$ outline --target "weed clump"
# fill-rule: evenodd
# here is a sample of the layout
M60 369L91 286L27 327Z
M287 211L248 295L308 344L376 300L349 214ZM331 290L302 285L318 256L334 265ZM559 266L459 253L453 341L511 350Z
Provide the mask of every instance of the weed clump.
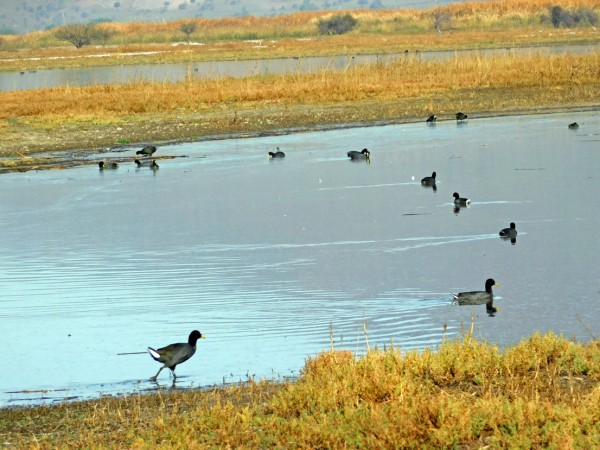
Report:
M494 345L474 339L471 331L458 339L444 341L436 352L431 350L403 352L393 347L384 351L373 349L360 358L348 351L332 350L308 359L297 381L253 381L233 387L169 392L64 404L57 406L0 410L0 434L7 447L114 448L118 447L237 448L481 448L595 448L600 438L600 388L600 346L597 340L583 345L552 333L535 335L504 351Z
M543 16L541 21L546 22L550 21L555 28L563 27L567 28L571 28L579 26L595 26L598 22L598 14L592 9L590 7L584 6L572 11L563 8L560 6L556 5L549 8L549 16Z
M358 22L353 16L349 14L343 15L336 15L328 19L323 19L318 22L318 30L320 34L331 35L339 35L347 33L353 30L356 26Z

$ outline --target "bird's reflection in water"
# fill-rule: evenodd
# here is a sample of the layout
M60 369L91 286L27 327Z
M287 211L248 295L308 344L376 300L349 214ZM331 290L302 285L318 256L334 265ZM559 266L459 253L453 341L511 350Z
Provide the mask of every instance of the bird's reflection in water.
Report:
M491 317L494 317L497 312L498 312L500 308L498 307L494 307L493 304L493 297L491 300L486 303L486 310L487 314Z
M515 245L517 240L516 237L502 236L501 235L501 239L505 241L510 241L512 245Z
M427 189L431 188L435 193L437 191L437 187L435 183L431 184L426 184L422 183L421 186L426 189Z
M495 299L492 298L485 302L486 312L490 317L494 317L500 308L493 305ZM461 305L463 306L468 305L473 306L482 305L485 300L481 300L477 301L470 301L466 302L454 300L453 303L455 305Z

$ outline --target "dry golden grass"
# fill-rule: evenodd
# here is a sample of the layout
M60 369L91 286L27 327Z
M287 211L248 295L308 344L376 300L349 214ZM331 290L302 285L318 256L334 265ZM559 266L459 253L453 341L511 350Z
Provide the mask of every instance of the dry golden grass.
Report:
M196 140L218 135L250 135L254 133L279 133L299 128L312 129L352 124L385 123L420 120L434 112L441 120L452 117L457 110L467 111L471 117L503 113L522 113L544 110L597 107L600 96L600 52L587 55L458 56L450 61L421 61L413 54L392 63L358 67L342 72L323 71L313 74L263 75L240 79L189 80L177 83L151 83L135 82L129 84L45 89L33 91L0 92L0 128L4 134L0 146L0 165L18 170L26 168L28 160L16 155L31 157L36 152L66 149L95 150L123 142L173 141Z
M599 31L593 28L557 29L539 24L539 15L547 13L548 1L511 1L456 4L447 7L454 19L452 28L440 34L431 28L431 10L350 11L361 21L357 30L341 36L317 36L315 23L334 13L310 12L277 17L198 20L200 32L192 39L205 41L205 45L170 45L183 37L179 29L182 22L156 23L102 24L116 31L111 46L56 47L51 32L39 32L5 39L4 48L21 48L22 44L30 49L1 52L0 70L32 70L36 68L139 63L188 62L191 70L195 61L225 59L371 53L401 53L410 49L410 56L395 64L359 68L335 73L324 68L321 73L195 81L191 79L178 83L146 83L138 81L116 86L71 87L0 93L0 128L4 134L0 147L0 166L21 170L29 167L34 152L67 149L92 150L125 142L195 140L216 135L246 135L254 133L275 133L298 128L318 128L342 125L419 120L430 113L451 117L458 108L479 115L598 106L598 56L537 56L459 57L449 62L420 62L413 50L503 47L565 43L598 43ZM562 7L571 8L582 6L598 9L598 5L588 0L575 0ZM527 17L519 22L512 19L517 16Z
M398 9L394 10L362 10L305 12L282 16L211 19L200 18L167 22L106 23L99 25L113 33L106 45L85 47L78 50L63 41L57 41L52 30L15 36L3 36L0 42L0 70L23 70L64 67L226 59L245 59L296 55L300 56L367 53L385 53L409 50L425 50L537 45L547 43L598 43L600 33L594 26L571 29L557 28L541 21L542 16L548 16L548 8L556 2L535 0L510 0L503 1L459 3L425 10ZM337 36L319 36L316 25L319 21L340 13L349 13L358 19L358 27L349 34ZM198 31L191 35L191 40L204 45L172 45L186 40L186 36L179 30L183 22L195 21ZM592 0L571 0L560 4L565 9L585 7L600 13L600 5ZM441 34L434 28L432 14L445 11L452 19ZM81 58L80 57L110 53L110 57ZM127 55L133 52L160 52L146 55Z
M421 99L422 108L413 110L415 118L438 108L430 99L435 96L461 91L468 95L470 89L495 90L516 88L546 91L560 104L562 97L571 97L575 91L592 101L597 93L600 70L600 52L587 55L545 55L457 56L449 61L421 61L418 56L408 56L391 63L360 66L341 72L323 70L315 74L263 75L239 79L191 79L181 82L149 83L139 82L117 85L102 85L45 89L30 91L0 92L0 120L36 117L43 122L77 117L81 120L102 123L107 116L116 118L135 114L197 112L234 104L240 109L259 107L265 105L333 105L346 102L380 101L385 102L417 98ZM480 104L485 105L489 100L483 97Z
M600 438L600 345L596 342L580 344L552 334L536 335L504 351L495 346L474 340L468 332L462 340L444 342L438 351L411 352L403 354L396 349L374 350L359 359L347 351L330 351L308 360L298 381L283 383L265 381L237 387L185 392L180 391L43 407L0 410L0 438L5 445L18 448L124 448L481 448L597 448Z
M231 40L209 42L202 45L176 45L165 43L120 44L116 45L84 47L80 49L65 46L40 49L34 48L0 52L0 70L25 71L55 68L185 62L191 64L202 61L271 58L297 56L316 56L401 53L405 51L446 50L513 47L564 44L593 44L600 40L600 31L594 28L556 29L534 26L505 29L477 29L455 30L442 34L431 31L416 34L382 33L375 31L369 33L334 36L313 36L301 39L289 38L268 39L255 41Z

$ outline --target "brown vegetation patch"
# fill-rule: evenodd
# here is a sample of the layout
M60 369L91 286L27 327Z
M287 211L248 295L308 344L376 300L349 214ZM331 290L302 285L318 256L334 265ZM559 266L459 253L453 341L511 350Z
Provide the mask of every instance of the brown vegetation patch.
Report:
M329 351L308 359L299 380L289 382L251 382L239 386L199 390L166 392L64 404L58 406L8 409L0 410L0 437L4 445L12 447L111 448L131 447L240 448L478 448L485 445L494 448L594 448L600 437L600 346L597 341L582 345L550 333L545 335L537 334L504 351L493 345L475 340L468 334L461 340L444 342L439 350L403 353L393 348L384 351L374 350L359 358L346 351Z
M597 79L600 72L600 52L587 55L463 56L447 61L423 61L412 55L392 63L361 66L342 72L323 71L314 74L264 75L238 79L187 80L177 83L141 83L47 89L32 91L0 92L0 127L4 135L0 147L0 165L6 168L27 167L28 161L37 166L44 165L32 158L42 153L70 150L75 156L102 152L111 147L128 144L175 142L282 133L338 127L418 121L433 113L441 120L454 118L455 111L464 110L473 118L496 114L508 114L597 107L600 89Z

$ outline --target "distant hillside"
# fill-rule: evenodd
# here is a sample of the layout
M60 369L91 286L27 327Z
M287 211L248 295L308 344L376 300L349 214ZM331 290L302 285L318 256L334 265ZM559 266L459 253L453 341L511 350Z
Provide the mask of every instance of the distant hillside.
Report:
M84 23L98 21L126 22L131 21L164 21L176 19L203 17L207 18L230 17L250 15L260 16L286 14L306 10L340 10L351 9L424 8L456 2L461 0L306 0L19 0L19 1L0 1L0 34L23 33L50 28L68 23Z

